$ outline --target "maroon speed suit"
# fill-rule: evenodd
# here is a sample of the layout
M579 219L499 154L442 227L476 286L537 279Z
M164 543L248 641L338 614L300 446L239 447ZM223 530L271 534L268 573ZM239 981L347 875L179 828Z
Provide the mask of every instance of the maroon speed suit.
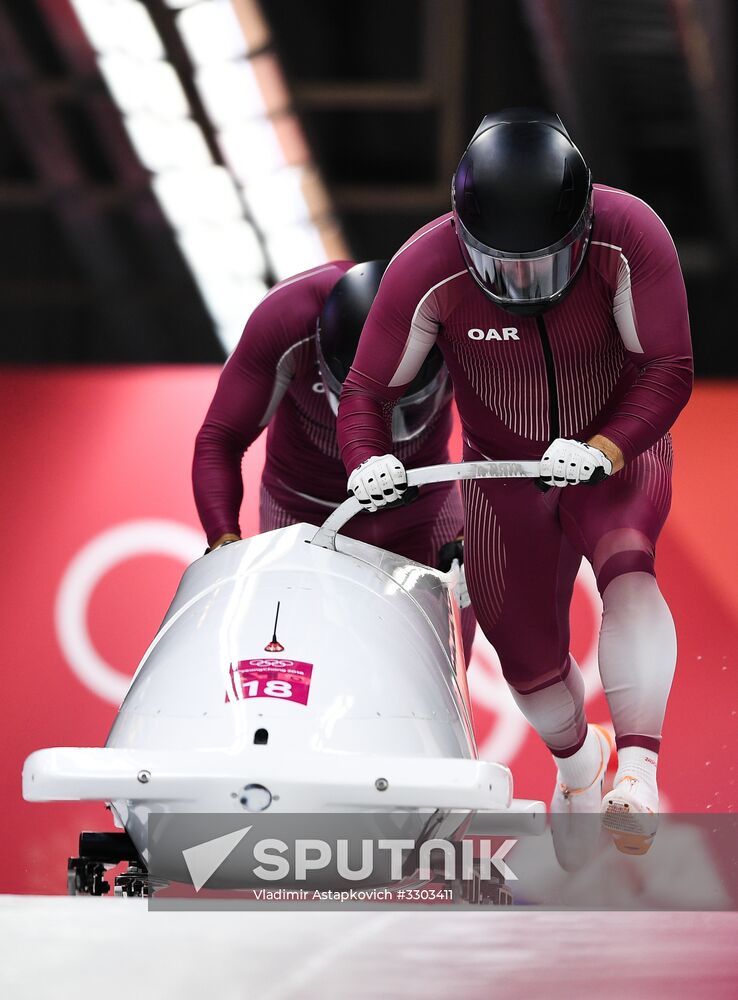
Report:
M226 533L240 534L239 511L243 496L241 461L244 452L268 425L266 460L261 481L260 530L266 531L300 522L320 525L346 496L346 481L336 439L336 418L326 398L318 364L315 340L317 319L332 288L354 262L336 260L288 279L271 289L248 320L240 340L222 372L214 398L196 440L193 468L193 483L196 505L210 544ZM440 547L460 535L463 522L462 500L457 486L442 485L427 487L415 503L374 516L362 511L341 532L431 566L436 565ZM451 426L451 392L429 426L412 440L391 446L409 468L448 462L448 442ZM462 612L465 651L469 656L476 623L471 608Z
M552 440L560 437L586 441L599 432L621 447L626 467L598 485L553 488L544 494L529 480L471 482L464 487L467 584L480 625L497 650L507 682L522 695L570 683L569 608L574 582L582 555L591 561L602 593L615 578L628 573L654 574L654 545L670 507L672 451L668 430L690 395L692 378L691 348L684 285L674 245L663 223L645 203L622 191L595 184L593 236L582 268L565 298L538 317L519 317L495 305L477 286L464 264L450 214L429 223L401 248L390 263L369 316L340 402L338 431L343 461L348 473L370 456L392 452L386 406L401 395L434 342L438 345L450 370L462 424L466 459L539 460ZM662 683L651 700L648 678L636 678L613 715L619 745L658 746L665 699ZM562 736L554 751L563 757L580 746L586 726L580 715L576 731Z

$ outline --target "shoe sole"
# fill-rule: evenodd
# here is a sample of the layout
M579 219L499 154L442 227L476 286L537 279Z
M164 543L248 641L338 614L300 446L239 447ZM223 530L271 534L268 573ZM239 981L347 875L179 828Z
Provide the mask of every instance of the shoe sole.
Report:
M630 855L643 855L649 851L656 831L643 828L657 822L656 816L652 813L639 813L633 812L628 801L622 797L610 795L606 800L607 804L602 813L602 826L611 836L615 847L622 853Z

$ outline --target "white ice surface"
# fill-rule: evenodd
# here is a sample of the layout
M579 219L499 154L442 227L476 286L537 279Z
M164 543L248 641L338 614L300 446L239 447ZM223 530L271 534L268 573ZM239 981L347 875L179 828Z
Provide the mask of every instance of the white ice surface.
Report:
M2 896L0 900L0 994L9 1000L132 1000L136 998L219 1000L361 1000L365 998L415 1000L489 1000L492 996L513 1000L575 1000L579 997L660 999L688 996L732 1000L738 993L738 913L573 913L498 910L458 913L243 913L149 913L144 901L124 899Z

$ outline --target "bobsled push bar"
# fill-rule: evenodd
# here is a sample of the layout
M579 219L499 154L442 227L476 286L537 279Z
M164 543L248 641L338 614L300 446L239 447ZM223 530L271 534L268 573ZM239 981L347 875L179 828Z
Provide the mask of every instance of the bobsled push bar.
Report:
M540 461L481 461L423 467L407 471L408 487L420 486L449 481L494 478L538 478L540 474ZM363 509L356 497L350 496L328 517L310 542L315 545L335 551L335 536L349 520Z

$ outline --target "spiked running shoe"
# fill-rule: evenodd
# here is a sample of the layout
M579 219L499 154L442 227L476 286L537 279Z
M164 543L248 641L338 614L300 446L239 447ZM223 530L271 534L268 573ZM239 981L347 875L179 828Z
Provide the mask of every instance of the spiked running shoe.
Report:
M554 849L558 862L565 871L575 872L590 862L597 852L602 825L599 814L602 797L602 785L614 744L612 737L607 730L597 724L590 724L589 728L596 735L599 752L599 762L595 776L589 785L581 788L571 788L562 782L559 773L550 808L550 821Z
M645 782L631 775L625 775L603 798L601 808L602 825L610 834L617 849L623 853L633 855L643 855L650 849L658 824L658 800L653 791Z

